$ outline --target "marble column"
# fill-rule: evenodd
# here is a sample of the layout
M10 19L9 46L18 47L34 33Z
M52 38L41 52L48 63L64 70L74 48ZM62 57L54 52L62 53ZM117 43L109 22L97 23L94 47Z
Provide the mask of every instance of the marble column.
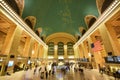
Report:
M64 57L65 59L68 58L67 51L67 45L64 45Z
M80 57L79 55L80 55L79 51L79 47L78 46L73 48L74 50L74 58L76 59Z
M107 31L109 31L105 28L107 27L103 24L100 28L99 26L99 30L102 38L103 43L106 53L107 56L108 54L107 53L110 52L114 53L112 44L111 44L109 35Z
M7 34L5 42L3 46L2 52L3 54L8 55L6 61L6 63L5 63L3 68L1 72L3 76L5 73L5 68L8 64L9 59L10 60L14 61L14 63L15 65L17 60L16 57L18 54L19 54L17 50L18 50L19 42L20 44L21 35L23 30L19 27L17 27L14 25L12 25L9 30ZM7 70L12 71L13 70L13 66L9 68L8 66ZM13 58L10 58L10 57L12 54Z
M41 45L39 45L39 58L43 58L43 46Z
M57 59L58 57L58 45L55 45L54 48L54 58Z
M86 58L87 58L85 48L84 41L82 44L83 53L83 57Z
M31 43L30 40L31 42L31 37L29 36L26 37L25 46L24 47L22 56L24 57L28 57L29 55L30 43Z
M120 25L119 26L120 22L119 20L119 24L117 21L112 21L107 23L106 22L106 26L108 33L108 35L110 40L109 41L111 42L110 46L112 46L112 51L113 49L112 53L113 51L113 55L118 56L120 55L120 42L118 40L120 39L116 36L119 34L120 28L119 29ZM113 24L113 22L114 22L114 23Z
M82 45L80 43L78 50L79 48L79 54L80 58L83 58L84 57L83 48L82 50Z
M89 46L87 40L86 40L82 43L84 44L83 47L85 58L86 58L90 57L88 55L89 51L88 53L89 50L88 49Z
M38 50L38 42L35 41L33 47L34 54L33 52L32 57L33 58L37 58Z
M1 53L4 55L8 55L12 44L13 39L15 32L16 26L14 25L12 25L9 30L6 36L5 41L2 48Z
M34 39L32 37L30 40L30 45L29 50L28 57L32 57L32 53L34 44Z

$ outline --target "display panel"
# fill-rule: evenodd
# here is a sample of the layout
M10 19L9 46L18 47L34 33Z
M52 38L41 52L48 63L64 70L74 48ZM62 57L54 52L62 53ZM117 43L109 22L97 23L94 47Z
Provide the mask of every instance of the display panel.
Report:
M120 64L120 56L117 56L117 60Z
M109 57L105 57L105 62L108 63L114 63L115 61L113 56L107 56Z
M116 63L120 63L120 56L113 56L115 64Z
M107 59L108 62L114 62L114 60L112 56L108 56Z
M8 63L8 67L9 67L13 66L14 62L15 61L9 61Z
M85 62L89 62L89 59L87 58L80 58L80 61Z
M113 56L115 64L116 63L118 63L117 56Z
M105 57L105 62L108 63L120 63L120 56L109 56Z
M83 62L89 62L88 58L83 58Z

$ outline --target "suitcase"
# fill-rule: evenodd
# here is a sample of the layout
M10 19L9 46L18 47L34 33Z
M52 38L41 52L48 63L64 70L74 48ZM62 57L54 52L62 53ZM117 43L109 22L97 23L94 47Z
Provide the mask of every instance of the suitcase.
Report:
M40 76L41 79L44 79L44 72L42 72Z

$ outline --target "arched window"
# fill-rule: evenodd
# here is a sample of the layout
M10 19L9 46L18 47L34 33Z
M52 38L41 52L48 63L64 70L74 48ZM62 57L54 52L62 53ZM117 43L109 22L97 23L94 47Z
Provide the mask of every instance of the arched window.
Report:
M88 28L89 28L95 23L96 19L96 18L93 17L93 19L92 17L89 23Z
M30 28L33 29L33 27L31 21L28 19L25 20L25 21Z
M67 45L67 54L70 55L74 55L74 52L73 47L74 43L70 42L68 42Z
M101 10L101 13L103 13L110 5L114 0L105 0L103 3Z
M49 42L48 45L48 55L54 55L54 43L53 42Z
M20 10L15 0L6 0L6 1L9 5L9 7L10 5L12 9L19 15L20 15Z
M62 42L58 42L58 55L64 55L64 43Z
M110 3L114 3L112 2L116 0L96 0L97 7L100 14L101 14L112 4Z

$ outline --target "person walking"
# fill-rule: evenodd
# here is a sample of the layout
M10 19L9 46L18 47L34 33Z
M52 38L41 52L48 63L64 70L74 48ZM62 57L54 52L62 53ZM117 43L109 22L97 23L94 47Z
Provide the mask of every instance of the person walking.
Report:
M51 71L51 65L49 64L47 66L47 70L50 77Z
M81 80L85 80L84 72L84 68L83 67L79 67L80 76Z
M45 65L43 63L40 67L40 78L43 79L44 79L45 69Z
M25 73L24 80L33 80L33 72L31 67L29 67Z
M45 70L46 80L48 77L48 71L46 66L45 65Z
M34 79L37 80L41 77L39 77L40 73L39 75L39 70L38 65L36 65L34 71Z

